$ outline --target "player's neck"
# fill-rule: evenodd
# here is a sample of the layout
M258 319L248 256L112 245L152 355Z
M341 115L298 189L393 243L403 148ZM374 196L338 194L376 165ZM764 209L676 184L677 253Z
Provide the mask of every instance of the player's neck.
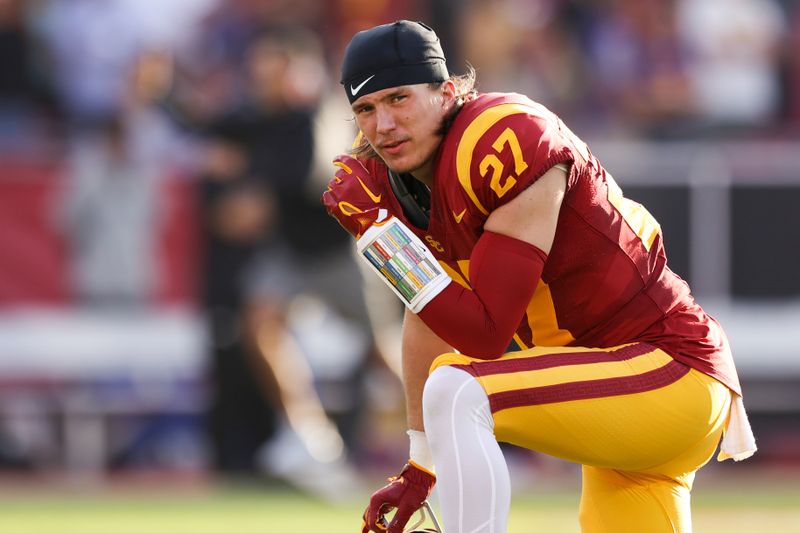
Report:
M437 159L436 154L435 154L420 167L410 172L413 177L424 184L430 189L431 189L433 185L434 171Z

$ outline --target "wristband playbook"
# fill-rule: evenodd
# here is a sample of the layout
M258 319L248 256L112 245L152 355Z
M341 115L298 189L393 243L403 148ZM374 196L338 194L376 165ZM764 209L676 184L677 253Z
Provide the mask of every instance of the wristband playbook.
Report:
M372 225L357 241L358 253L381 277L394 292L412 312L417 313L453 280L442 268L429 249L408 227L395 217L391 217L383 221Z

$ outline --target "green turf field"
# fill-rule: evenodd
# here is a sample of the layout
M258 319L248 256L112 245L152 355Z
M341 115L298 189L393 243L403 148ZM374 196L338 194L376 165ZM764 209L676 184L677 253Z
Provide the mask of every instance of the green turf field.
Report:
M272 486L205 487L200 490L167 490L156 485L149 490L140 487L133 491L116 488L110 492L94 490L67 494L66 489L13 491L6 487L0 494L0 533L279 533L349 533L358 531L364 499L338 506L324 505L290 490ZM800 487L784 480L780 483L735 483L703 488L696 491L694 506L695 533L800 533ZM578 532L576 517L577 493L562 489L551 493L544 491L517 497L513 503L509 533L535 532L562 533Z

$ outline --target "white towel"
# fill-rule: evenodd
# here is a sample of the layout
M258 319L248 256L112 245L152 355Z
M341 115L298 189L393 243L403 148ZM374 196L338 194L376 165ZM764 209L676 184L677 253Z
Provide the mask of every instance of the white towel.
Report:
M731 458L735 461L741 461L753 455L757 449L754 436L743 404L742 397L735 393L731 392L732 398L728 422L724 429L719 453L717 457L717 461L723 461Z

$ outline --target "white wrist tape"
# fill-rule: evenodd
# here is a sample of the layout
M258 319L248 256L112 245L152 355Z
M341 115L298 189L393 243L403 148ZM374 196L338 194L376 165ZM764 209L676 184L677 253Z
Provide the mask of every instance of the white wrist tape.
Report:
M413 461L418 465L435 474L434 464L432 456L425 432L414 430L407 430L410 442L409 459Z
M366 231L357 241L358 252L400 298L411 312L418 313L453 280L441 267L429 249L408 227L395 217L391 217L382 222L376 223Z

